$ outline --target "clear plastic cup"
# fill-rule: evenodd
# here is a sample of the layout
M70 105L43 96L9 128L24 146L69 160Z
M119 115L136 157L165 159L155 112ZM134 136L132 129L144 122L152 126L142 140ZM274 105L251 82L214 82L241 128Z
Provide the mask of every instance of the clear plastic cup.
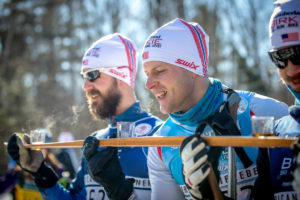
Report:
M117 138L126 138L135 137L134 132L135 127L135 123L133 122L118 122L117 125Z
M33 144L40 144L45 143L46 134L45 131L35 130L34 130L30 132L31 142Z
M252 129L252 136L256 137L265 136L274 136L274 117L272 116L253 116L251 117Z

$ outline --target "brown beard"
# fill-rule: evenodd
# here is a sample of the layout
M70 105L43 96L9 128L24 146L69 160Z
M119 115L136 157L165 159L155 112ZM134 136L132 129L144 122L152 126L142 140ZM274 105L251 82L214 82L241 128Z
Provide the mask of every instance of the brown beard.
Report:
M89 100L89 110L92 116L96 119L103 120L103 119L107 119L115 115L116 115L117 108L120 103L122 97L120 92L118 88L117 87L117 82L116 79L110 88L109 91L107 95L102 94L99 90L94 89L87 93L87 97L95 94L102 98L102 102L95 102L91 103Z
M297 76L291 77L286 75L285 78L287 82L299 82L300 80L300 74L297 74Z

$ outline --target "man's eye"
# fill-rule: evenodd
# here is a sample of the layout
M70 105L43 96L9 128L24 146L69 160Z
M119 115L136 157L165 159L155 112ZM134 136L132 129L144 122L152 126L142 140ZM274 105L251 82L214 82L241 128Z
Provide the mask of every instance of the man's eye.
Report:
M156 70L156 73L159 74L165 71L166 70Z

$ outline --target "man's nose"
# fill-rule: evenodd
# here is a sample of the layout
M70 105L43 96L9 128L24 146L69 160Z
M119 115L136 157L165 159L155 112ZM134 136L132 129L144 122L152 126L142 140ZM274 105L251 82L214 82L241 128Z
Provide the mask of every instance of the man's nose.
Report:
M145 87L149 90L153 89L157 84L157 80L156 80L150 75L149 75L146 81L145 86Z
M287 75L290 76L294 76L296 74L300 73L300 65L296 65L294 64L289 60L288 59L287 66Z
M92 85L94 84L89 81L85 79L83 84L82 89L83 91L88 92L93 89L94 86Z

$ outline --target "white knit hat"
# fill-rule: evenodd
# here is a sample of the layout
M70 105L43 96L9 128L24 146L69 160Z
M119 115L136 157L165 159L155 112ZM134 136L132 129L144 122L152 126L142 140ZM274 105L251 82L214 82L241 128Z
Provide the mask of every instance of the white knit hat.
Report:
M283 47L292 45L296 45L300 44L300 0L279 0L274 3L275 8L272 15L270 19L269 28L269 35L273 51L274 50Z
M201 76L207 77L207 72L209 53L209 37L198 23L190 23L178 18L177 18L159 28L150 35L146 42L144 46L143 53L143 62L154 61L161 61L175 65L188 70Z
M118 33L114 33L101 38L97 41L93 43L91 47L87 50L83 57L82 62L82 66L81 70L88 68L101 68L102 72L123 81L132 87L134 87L134 85L137 69L137 57L136 46L134 42Z

